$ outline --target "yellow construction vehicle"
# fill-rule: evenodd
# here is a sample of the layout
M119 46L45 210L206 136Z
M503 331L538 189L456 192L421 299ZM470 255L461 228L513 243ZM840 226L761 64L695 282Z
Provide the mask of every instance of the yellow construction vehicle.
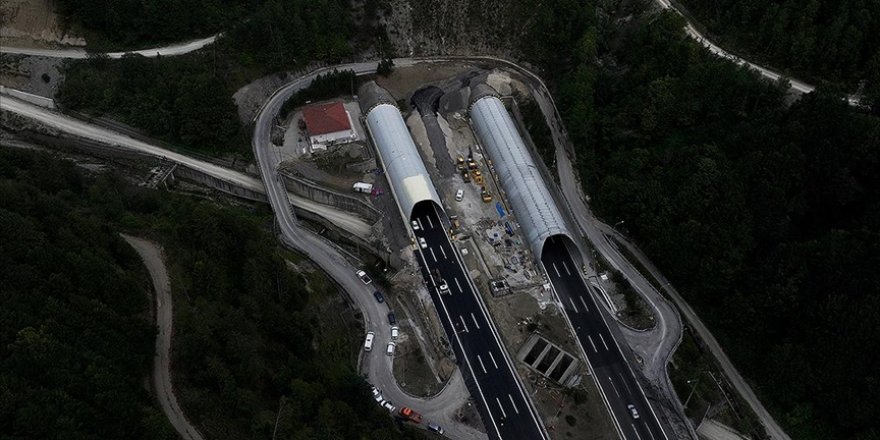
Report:
M481 171L478 169L474 170L472 170L473 179L477 184L481 184L483 183L483 179Z
M485 203L488 203L492 201L492 195L487 191L485 187L482 187L481 191L481 195L482 199Z

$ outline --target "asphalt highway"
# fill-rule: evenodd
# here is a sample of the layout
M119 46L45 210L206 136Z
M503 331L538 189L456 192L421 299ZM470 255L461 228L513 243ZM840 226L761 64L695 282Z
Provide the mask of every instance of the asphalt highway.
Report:
M580 266L576 264L562 241L551 238L546 242L542 257L542 262L560 302L587 358L604 399L611 410L612 418L625 440L666 440L667 437L634 374L611 333L600 308L580 272ZM628 405L633 405L638 414L638 419L631 412Z
M425 239L425 246L420 246L420 264L442 323L454 350L461 370L472 396L477 400L478 408L490 438L510 440L517 439L528 440L549 439L542 422L516 375L512 362L504 349L500 338L465 269L456 252L448 234L448 222L442 221L435 204L424 202L414 208L412 216L419 225L419 229L414 231L415 237ZM448 292L441 294L438 286L441 279L446 281Z

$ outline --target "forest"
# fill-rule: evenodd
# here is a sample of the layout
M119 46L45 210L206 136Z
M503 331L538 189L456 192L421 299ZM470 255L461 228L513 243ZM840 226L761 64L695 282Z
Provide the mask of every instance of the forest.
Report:
M39 153L0 149L0 318L0 381L3 385L0 418L4 439L171 439L178 438L143 384L150 368L156 331L150 316L150 282L137 254L117 235L121 231L150 238L164 247L172 281L175 316L173 355L175 389L187 416L211 439L271 438L280 402L286 403L278 422L278 439L415 439L421 434L397 429L388 415L371 400L366 382L355 372L350 354L360 342L326 343L314 330L317 310L311 304L339 294L331 283L316 284L326 291L313 293L305 288L304 274L287 270L277 241L271 233L271 213L265 207L238 207L137 187L112 172L89 176L71 162Z
M835 83L843 83L853 91L860 80L867 80L867 91L873 100L880 98L880 0L812 0L801 2L773 0L681 0L686 7L722 46L729 46L745 55L756 57L756 61L768 62L775 67L816 80L824 80Z
M153 44L184 41L190 39L203 38L224 30L239 21L263 1L257 0L152 0L148 1L130 0L54 0L59 14L63 16L69 25L79 25L86 33L90 49L95 50L143 48Z
M625 28L603 21L568 38L582 43L574 55L560 51L550 74L563 117L577 150L577 164L595 211L610 224L625 220L625 231L638 242L692 304L793 439L877 439L880 433L875 351L880 348L880 331L874 323L880 314L880 160L880 118L848 107L841 96L825 91L804 96L791 103L784 86L766 82L749 71L716 58L683 35L681 17L668 13L642 16Z
M97 116L106 115L143 130L151 136L204 153L250 155L249 133L244 132L231 97L240 86L261 76L277 71L302 67L316 60L334 62L352 53L348 38L352 31L348 18L347 2L340 0L295 0L289 1L270 0L260 2L245 20L239 20L214 44L203 50L185 56L149 58L135 55L111 61L96 55L86 60L69 62L65 70L65 77L57 96L58 102L66 108ZM288 20L278 20L278 17L292 17Z

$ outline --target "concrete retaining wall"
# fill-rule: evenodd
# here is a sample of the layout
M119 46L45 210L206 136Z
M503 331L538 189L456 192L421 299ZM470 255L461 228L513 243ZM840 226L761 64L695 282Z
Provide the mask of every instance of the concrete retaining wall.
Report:
M310 180L290 174L289 172L280 172L287 190L299 196L304 197L322 204L334 207L341 210L353 213L365 219L370 224L374 224L382 218L383 214L362 200L358 196L346 194L333 190L321 187L316 183Z

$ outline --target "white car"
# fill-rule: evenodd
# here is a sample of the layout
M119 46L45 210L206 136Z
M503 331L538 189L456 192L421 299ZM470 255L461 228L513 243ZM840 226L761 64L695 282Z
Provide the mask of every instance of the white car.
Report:
M371 389L374 400L381 405L384 400L381 394L380 390L379 390L374 386L373 385Z
M411 221L412 229L415 231L419 231L420 229L419 224L417 220L413 220Z
M419 242L420 246L422 249L426 249L428 246L426 241L424 237L419 237Z
M397 326L392 326L391 329L391 339L393 340L397 340L399 336L399 327Z
M448 284L445 280L441 280L438 286L439 290L441 294L447 294L449 293L449 289Z
M395 351L396 345L396 343L394 342L389 342L386 349L386 355L391 356L393 356Z
M393 413L396 409L392 402L388 401L386 401L381 405L390 412Z
M638 419L640 418L639 414L637 410L633 404L631 404L627 405L627 407L630 412L633 419Z
M361 280L365 285L370 285L372 281L370 277L366 274L366 272L362 270L358 270L357 272L356 270L356 274Z
M364 345L364 350L368 352L372 350L372 347L374 339L374 332L371 331L366 334L365 344Z

